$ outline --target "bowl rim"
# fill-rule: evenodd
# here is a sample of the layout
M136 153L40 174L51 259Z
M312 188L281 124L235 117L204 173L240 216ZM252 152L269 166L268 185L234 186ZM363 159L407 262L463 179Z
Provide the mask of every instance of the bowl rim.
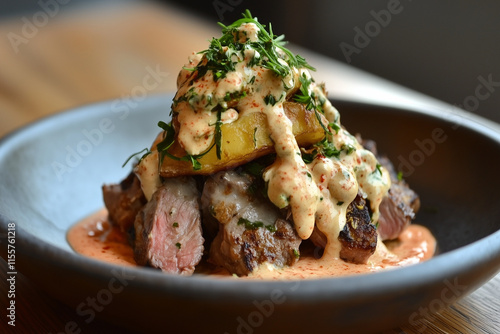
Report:
M269 298L270 292L277 289L287 293L288 301L295 301L315 303L324 300L345 300L354 294L366 296L417 288L426 285L441 283L466 271L481 267L489 263L496 266L489 275L491 279L500 269L500 229L492 234L466 245L439 255L425 262L410 266L363 275L299 280L243 280L196 275L189 277L180 276L164 273L154 269L138 267L124 267L103 262L48 244L27 231L0 211L0 233L7 233L7 224L16 223L16 246L18 256L24 256L40 262L46 262L84 276L103 281L108 281L113 270L118 270L135 277L131 285L153 290L160 294L176 295L199 300L210 300L215 303L224 300L227 296L235 303ZM83 106L42 118L15 131L0 139L0 159L4 158L9 146L59 123L73 122L77 119L90 117L110 108L114 101L104 101ZM421 108L411 105L408 109L335 98L335 103L354 105L365 108L373 107L428 116L446 122L450 122L441 109ZM500 133L481 123L480 117L468 117L466 112L453 113L455 123L490 139L500 144ZM158 94L146 98L135 110L158 106L170 95ZM6 260L6 249L0 254Z

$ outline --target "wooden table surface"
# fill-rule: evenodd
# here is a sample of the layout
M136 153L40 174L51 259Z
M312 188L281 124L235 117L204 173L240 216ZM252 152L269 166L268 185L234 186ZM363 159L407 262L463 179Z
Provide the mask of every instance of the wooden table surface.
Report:
M216 24L193 19L190 15L170 6L159 6L143 3L128 3L121 5L102 5L97 9L89 6L62 12L64 8L45 22L39 14L37 22L32 14L0 21L0 113L0 137L28 123L54 113L93 102L115 99L137 93L136 87L144 87L144 80L152 71L157 74L156 85L148 85L148 94L174 91L177 73L191 52L206 49L208 39L219 34ZM448 308L440 310L415 326L409 323L386 333L500 333L500 274L484 285ZM2 308L0 332L27 333L56 333L65 332L65 325L75 317L75 311L49 296L37 288L36 284L19 273L16 280L16 302L18 306L16 317L16 327L8 326L4 307L8 302L7 266L4 260L0 258L0 297ZM351 81L363 81L366 86L378 79L360 73L349 69L344 65L332 62L331 66L339 70L331 75L339 74L344 83ZM101 320L96 320L83 329L83 333L127 332ZM307 59L315 65L329 61L309 53ZM389 83L378 81L376 96L382 94L383 87L391 87ZM422 97L400 89L413 98ZM433 103L432 99L421 98L427 103ZM26 21L37 24L30 28ZM329 88L335 96L334 88Z

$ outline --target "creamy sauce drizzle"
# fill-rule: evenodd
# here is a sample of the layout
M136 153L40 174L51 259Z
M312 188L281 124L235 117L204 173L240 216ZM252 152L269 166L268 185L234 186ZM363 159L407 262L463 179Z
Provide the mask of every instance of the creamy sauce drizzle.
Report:
M279 269L265 263L247 277L240 277L240 279L302 279L328 277L336 277L349 275L369 273L418 263L427 260L432 257L435 251L436 242L429 230L422 226L413 224L404 231L397 240L384 243L379 242L376 253L372 256L367 264L352 264L325 253L321 258L317 248L301 249L301 259L293 266ZM118 228L107 222L107 211L103 209L77 223L68 231L67 239L72 248L80 254L99 260L114 264L130 266L137 266L133 256L133 251L124 234ZM222 278L235 277L223 269L210 267L202 262L196 272Z

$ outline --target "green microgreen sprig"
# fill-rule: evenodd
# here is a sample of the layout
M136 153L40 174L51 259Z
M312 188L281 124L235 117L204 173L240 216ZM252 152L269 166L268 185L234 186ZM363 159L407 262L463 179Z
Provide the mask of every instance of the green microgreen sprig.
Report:
M165 157L168 157L174 160L181 161L186 161L191 163L194 170L200 170L202 167L201 163L198 160L210 151L214 147L215 143L207 150L201 154L195 155L190 155L188 154L182 157L177 157L168 152L168 149L171 147L175 140L175 130L171 123L167 123L160 121L157 125L164 130L164 136L162 141L157 144L157 149L159 153L159 161L160 167Z
M357 149L355 147L349 144L343 144L339 149L335 146L333 142L329 141L326 137L323 140L315 144L313 150L306 152L302 152L302 158L305 163L311 163L316 157L319 154L329 158L340 158L342 153L348 155L352 153Z
M316 94L310 87L312 82L313 82L312 78L308 77L304 71L299 78L301 84L300 89L300 93L295 94L294 99L297 102L305 105L305 108L309 110L313 110L318 121L323 129L325 134L332 135L332 133L328 128L323 122L320 114L324 114L322 103L318 103L319 98ZM338 134L338 125L331 123L334 125L334 129Z
M198 72L196 77L201 77L211 70L213 74L214 81L224 78L228 72L234 71L236 62L232 55L236 55L236 59L243 58L242 53L245 49L247 45L256 50L260 56L252 58L251 65L259 65L273 71L277 76L284 77L290 73L290 67L314 69L304 58L299 55L294 55L290 50L285 47L284 35L277 36L273 32L271 24L269 24L269 30L251 15L250 11L246 10L243 14L242 18L227 26L219 22L222 29L222 36L219 38L213 38L208 49L200 52L204 55L204 59L200 64L195 67L185 69ZM258 37L258 41L254 42L247 40L242 43L237 37L239 33L238 29L242 24L253 23L259 28ZM277 51L279 49L284 53L285 57Z

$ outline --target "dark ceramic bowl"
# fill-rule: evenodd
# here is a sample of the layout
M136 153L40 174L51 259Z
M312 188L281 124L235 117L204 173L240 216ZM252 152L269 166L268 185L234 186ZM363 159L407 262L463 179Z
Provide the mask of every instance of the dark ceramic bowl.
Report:
M497 175L500 156L500 133L460 115L429 110L402 110L343 101L334 102L342 114L342 121L352 133L361 132L364 137L377 140L379 151L386 153L405 174L409 183L421 195L422 209L415 220L429 228L437 238L440 253L428 262L400 269L362 276L298 281L253 281L223 280L200 276L176 277L146 268L124 268L103 263L75 254L66 242L66 232L71 225L103 206L100 187L104 183L120 181L129 171L120 166L130 154L149 146L158 130L157 120L167 120L172 96L150 97L141 102L120 100L84 107L39 121L3 139L0 144L0 219L2 236L15 223L17 269L52 295L75 309L75 323L82 328L98 316L127 327L146 331L159 328L173 332L211 333L306 332L310 333L344 331L366 333L392 328L405 321L420 328L424 326L422 310L437 311L474 290L496 274L500 268L500 179ZM7 257L6 239L2 238L1 256ZM93 298L98 306L90 303Z

